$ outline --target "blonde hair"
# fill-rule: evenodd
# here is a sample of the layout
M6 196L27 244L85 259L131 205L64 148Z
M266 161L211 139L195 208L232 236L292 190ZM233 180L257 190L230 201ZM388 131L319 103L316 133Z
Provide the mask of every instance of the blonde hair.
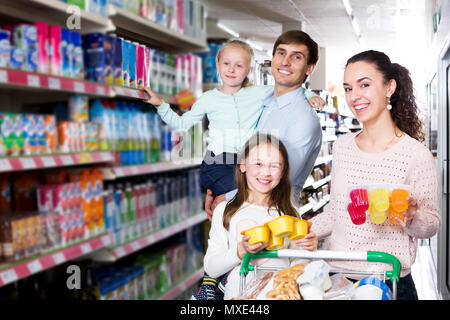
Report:
M250 45L243 41L238 39L231 39L223 44L219 50L216 57L216 59L217 63L220 59L225 49L233 47L235 48L239 48L243 50L248 54L249 65L249 69L250 71L251 64L254 54L253 50ZM242 84L242 87L247 87L251 85L249 78L246 76Z

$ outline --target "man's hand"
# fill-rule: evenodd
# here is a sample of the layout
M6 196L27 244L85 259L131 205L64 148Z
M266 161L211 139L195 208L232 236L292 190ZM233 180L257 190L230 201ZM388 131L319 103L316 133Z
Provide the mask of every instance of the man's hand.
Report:
M324 107L326 102L321 97L317 96L312 96L308 101L311 106L315 109L322 111Z
M226 196L225 194L219 195L215 197L214 196L213 192L209 189L207 189L207 191L205 201L205 210L208 216L208 220L212 221L212 218L213 212L218 204L223 201L226 201Z
M163 102L160 97L149 88L147 87L139 87L142 89L146 92L149 98L146 100L142 100L146 103L152 104L152 105L156 106L160 106Z

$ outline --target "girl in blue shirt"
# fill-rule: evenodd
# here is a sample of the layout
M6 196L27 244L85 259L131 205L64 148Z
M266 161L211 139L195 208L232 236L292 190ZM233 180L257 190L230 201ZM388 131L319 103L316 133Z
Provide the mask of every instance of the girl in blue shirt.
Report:
M274 91L272 86L251 86L248 77L253 57L253 51L247 43L239 40L231 40L224 44L219 51L216 58L216 64L222 83L222 87L205 92L195 103L189 111L180 116L171 109L169 104L164 102L149 88L142 88L149 94L149 99L143 101L155 106L162 120L173 130L188 130L197 122L202 121L203 117L207 116L209 123L207 143L207 151L200 167L200 182L203 187L211 190L215 196L223 194L235 189L234 172L237 161L237 154L248 139L253 136L263 108L262 100ZM202 285L198 292L194 294L193 299L211 300L219 298L224 293L217 289L217 282L226 281L226 275L220 279L214 279L205 274ZM303 93L313 107L321 108L326 103L322 99L306 89Z
M222 83L221 88L207 91L198 99L189 111L180 116L170 108L169 104L164 102L149 88L143 88L151 98L144 101L155 106L162 120L173 130L187 131L196 123L202 120L206 114L209 122L207 144L207 151L200 169L200 181L203 187L211 190L216 195L224 194L235 189L234 176L234 169L236 162L237 154L245 143L254 133L263 108L262 99L273 91L273 86L251 86L248 77L254 52L247 43L239 40L231 40L223 45L217 54L216 63ZM313 93L305 89L304 93L310 104L319 107L323 106L324 101Z

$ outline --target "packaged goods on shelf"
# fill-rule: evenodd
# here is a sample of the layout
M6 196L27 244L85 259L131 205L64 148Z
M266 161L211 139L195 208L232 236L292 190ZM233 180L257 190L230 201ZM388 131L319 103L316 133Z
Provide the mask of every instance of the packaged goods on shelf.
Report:
M59 216L60 232L60 242L52 244L55 246L65 246L84 239L103 233L105 230L104 224L103 180L100 170L96 169L90 170L74 171L70 172L62 171L51 173L46 175L46 184L40 185L37 192L38 196L38 211L46 213L50 212L55 213Z
M61 43L61 27L54 25L49 25L49 50L48 54L49 60L49 66L50 74L58 76L62 75L62 62L60 49Z
M122 8L167 28L192 37L200 39L205 39L206 37L205 31L206 17L206 12L203 5L199 1L189 0L134 0L130 1L118 0L110 0L109 4ZM197 19L198 23L194 23Z
M17 48L21 48L24 52L24 63L23 70L31 72L37 72L37 57L38 53L37 42L37 33L36 26L33 25L21 24L18 25L14 26L13 37L13 43Z
M135 258L135 262L131 265L108 267L100 267L95 270L96 278L99 288L101 300L143 300L156 299L178 284L187 276L191 274L201 266L201 262L193 266L193 270L188 269L188 257L189 253L187 244L176 244L163 251L154 253L145 253L141 254ZM198 255L202 255L201 251Z
M52 153L56 151L56 121L53 115L13 113L0 113L0 131L1 135L0 150L0 156L12 156L31 155Z
M113 240L116 245L124 243L143 235L169 226L184 220L202 211L202 195L198 180L199 174L198 170L190 170L186 172L159 176L147 180L139 178L130 182L109 184L103 192L105 225L108 232L113 235ZM190 185L194 189L189 189Z
M68 4L78 6L80 9L85 10L94 14L97 14L104 17L107 17L107 10L108 0L59 0ZM111 2L111 0L108 1Z
M8 67L9 65L11 49L10 46L10 32L6 30L1 30L0 28L0 67Z
M130 41L112 34L96 33L82 34L54 25L48 25L44 22L37 22L33 25L22 24L1 26L0 35L0 67L4 67L26 71L48 74L82 80L84 79L102 84L117 85L134 88L141 86L150 86L158 93L174 96L177 92L190 88L197 98L201 93L202 86L201 58L191 54L175 55L152 49L139 43ZM181 59L184 63L176 63Z
M217 68L216 70L216 57L218 52L223 44L208 43L209 51L197 54L202 58L203 81L205 83L219 83Z

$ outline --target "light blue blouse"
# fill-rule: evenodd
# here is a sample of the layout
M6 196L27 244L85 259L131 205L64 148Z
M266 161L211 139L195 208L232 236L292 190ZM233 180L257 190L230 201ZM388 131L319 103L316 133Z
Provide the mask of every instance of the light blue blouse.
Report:
M251 86L242 88L236 94L226 94L216 89L205 92L194 104L190 110L180 116L171 109L169 103L164 103L156 109L158 113L166 124L173 130L187 131L197 122L201 121L206 114L209 121L209 131L206 140L208 149L217 155L224 152L234 153L238 153L246 142L255 132L257 124L263 109L263 105L262 100L270 94L273 90L273 86ZM315 94L302 88L307 100Z

